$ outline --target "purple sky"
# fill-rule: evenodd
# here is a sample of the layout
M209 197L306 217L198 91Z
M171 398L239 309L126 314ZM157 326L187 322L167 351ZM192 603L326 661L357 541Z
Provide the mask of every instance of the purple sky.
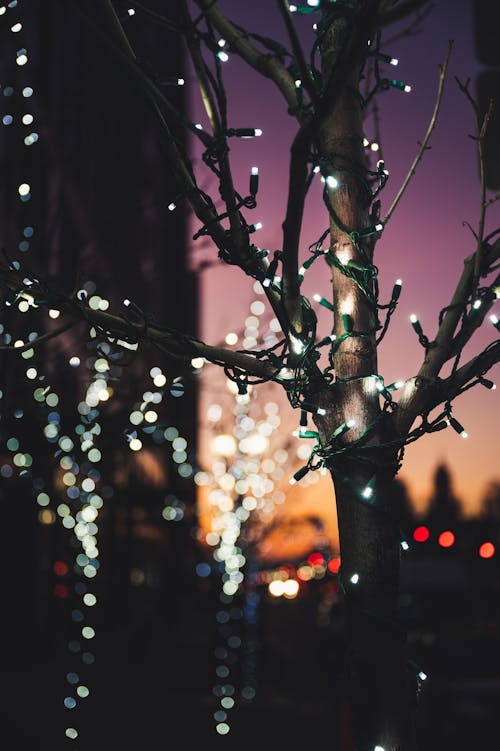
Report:
M384 50L399 59L399 66L388 71L413 86L410 95L393 89L380 97L383 151L390 178L382 197L382 215L386 212L416 152L417 142L423 138L434 105L439 63L444 59L448 39L455 40L439 123L431 140L432 150L427 153L399 207L377 245L375 262L380 270L381 301L387 301L396 278L403 278L403 292L391 328L379 352L379 371L388 382L413 375L420 364L423 352L409 323L409 314L416 312L429 339L435 336L438 311L448 303L466 255L474 250L473 236L462 223L466 220L476 227L479 213L479 184L475 144L467 135L473 132L472 110L456 86L453 76L474 81L479 68L474 56L472 2L441 0L422 26L422 33L392 44ZM235 55L224 66L229 103L229 122L232 127L261 127L264 135L259 139L235 141L232 150L236 186L245 194L251 165L259 165L260 183L257 208L249 218L265 225L254 237L259 246L273 250L281 247L281 227L286 199L288 148L296 128L275 85L251 72ZM446 461L451 468L457 493L467 510L476 509L490 479L500 480L495 416L499 415L500 393L479 387L455 402L454 413L471 436L465 441L450 429L423 439L408 448L401 476L407 482L412 498L420 508L429 496L433 472L439 462ZM201 337L212 344L220 341L228 330L237 330L248 313L248 306L254 298L249 280L233 267L215 266L202 273ZM253 31L284 40L274 3L256 0L251 3L222 1L218 4L234 20ZM318 238L328 224L318 184L310 193L302 235L302 260L307 257L307 246ZM307 274L302 288L307 297L318 291L328 297L329 277L326 265L318 261ZM487 322L465 355L476 354L494 338L494 328ZM491 229L500 223L500 202L490 209L487 225ZM198 103L193 103L195 119L207 123ZM315 18L308 15L297 20L306 30ZM208 258L207 250L193 253L195 258ZM325 331L329 323L320 311L320 320Z

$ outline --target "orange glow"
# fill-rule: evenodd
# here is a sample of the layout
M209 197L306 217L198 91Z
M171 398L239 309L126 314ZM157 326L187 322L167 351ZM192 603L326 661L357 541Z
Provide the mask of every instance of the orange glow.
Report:
M490 542L484 542L479 548L479 556L484 559L492 558L496 551L495 546Z
M451 531L447 530L439 534L438 542L441 547L448 548L452 546L455 542L455 535Z
M337 574L340 568L341 562L341 561L340 557L334 557L328 562L327 567L330 572L334 574Z

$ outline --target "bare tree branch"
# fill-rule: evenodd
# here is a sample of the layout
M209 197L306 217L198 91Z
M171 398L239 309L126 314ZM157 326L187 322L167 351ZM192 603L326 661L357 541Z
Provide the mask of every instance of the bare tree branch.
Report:
M301 44L297 35L287 0L278 0L278 7L283 18L292 49L300 74L302 87L308 94L313 105L317 98L317 94L311 81Z
M106 47L113 52L127 69L139 82L153 101L160 104L168 115L170 122L175 123L178 127L191 131L206 147L211 143L211 136L202 129L195 128L194 124L187 118L183 116L182 112L172 104L159 88L144 71L137 62L137 58L113 9L103 17L105 24L96 23L95 19L86 13L79 4L73 2L72 6L74 10ZM121 31L116 30L117 23Z
M199 87L202 100L214 134L218 138L221 134L222 127L218 110L207 75L198 37L194 32L194 27L185 0L182 5L184 17L186 21L185 36L191 59L193 64Z
M21 347L7 347L1 348L19 352L35 347L40 343L74 326L80 321L84 321L90 327L94 327L106 337L117 342L148 343L154 344L169 356L188 362L195 357L202 357L212 362L240 370L245 374L268 380L277 377L278 369L267 360L261 360L256 355L212 346L192 337L168 328L163 328L149 321L146 315L138 324L124 316L120 316L89 308L81 301L52 290L38 280L33 281L28 287L25 281L25 275L10 268L0 266L0 285L17 295L22 296L30 295L36 302L37 297L43 300L44 306L57 310L71 319L55 332L50 332Z
M436 338L427 349L424 361L416 377L408 381L400 400L398 409L394 416L394 420L399 435L405 434L417 416L427 409L428 389L435 381L442 367L456 352L454 346L454 337L455 331L463 314L465 304L471 292L477 250L464 261L464 269L451 300L442 319ZM483 260L483 274L489 273L491 267L500 256L500 238L489 250L487 255ZM478 315L478 320L483 320L490 306L485 301L483 310ZM471 327L466 340L468 340L475 329Z
M190 128L207 147L213 145L213 138L205 132L195 128L187 119L180 117L177 110L144 72L136 62L134 54L130 45L110 43L110 35L100 27L77 6L77 11L108 46L141 84L151 101L161 125L167 136L165 143L168 158L181 192L185 194L195 213L218 248L223 251L227 248L228 236L220 222L212 205L206 201L194 181L192 173L173 136L161 109L164 108L169 119L177 125ZM248 260L242 248L248 249L239 221L235 219L235 208L234 189L225 169L224 174L225 195L229 205L230 218L232 219L232 228L233 243L239 250L239 260L242 267ZM112 31L113 39L117 36L116 31ZM234 243L234 238L239 241Z
M463 312L465 303L472 290L472 284L476 260L477 250L476 252L467 258L464 263L464 268L451 301L441 323L435 340L435 344L429 352L427 371L433 375L438 375L440 368L454 354L452 345L454 333ZM490 249L485 259L487 263L483 269L483 274L488 274L491 265L500 257L500 238Z
M468 100L474 112L476 124L476 134L475 139L477 143L480 172L480 209L477 234L477 250L474 271L473 289L475 289L479 281L481 265L485 218L487 206L486 199L486 179L484 145L484 141L491 116L493 108L493 100L490 98L488 109L482 119L478 104L471 95L469 89L470 79L463 83L456 77L454 77L459 88Z
M485 201L483 205L486 207L487 207L494 203L498 200L500 200L500 192L497 193L489 199Z
M205 0L196 0L196 3L215 26L223 38L227 40L231 48L235 52L253 68L264 76L273 80L282 93L290 109L295 110L299 103L297 91L293 77L275 55L265 54L252 45L221 11L212 3Z
M418 34L423 30L419 27L425 19L432 11L435 5L429 0L429 2L422 5L414 11L415 17L409 25L401 31L388 38L384 38L384 45L389 45L403 38Z
M300 128L292 144L290 161L288 194L286 215L283 224L283 299L292 330L298 334L302 333L303 324L302 319L300 287L298 268L299 245L305 199L307 190L308 164L310 155L311 133L311 127Z
M451 401L462 392L465 386L475 379L484 375L497 363L500 362L500 339L491 345L486 350L475 357L456 370L454 374L445 379L439 381L435 388L435 393L430 394L429 403L429 410L446 401Z
M74 327L78 322L74 320L68 322L54 330L39 336L36 339L29 341L21 346L7 345L0 345L0 351L13 351L20 353L34 349L42 343L58 336Z
M378 27L386 27L407 17L413 13L430 4L430 0L407 0L407 3L402 3L395 8L381 13L378 20Z
M213 128L214 142L212 148L217 152L220 170L220 193L225 203L229 220L234 254L238 260L240 266L244 266L249 254L248 235L244 232L241 222L236 195L233 183L228 150L223 126L224 114L219 112L212 94L198 40L194 32L194 27L188 12L186 2L183 6L186 22L186 36L188 47L198 80L202 99Z
M436 124L443 94L446 74L453 43L450 39L443 64L440 69L438 89L433 113L428 126L427 131L416 156L411 166L403 183L383 220L383 224L386 225L393 213L407 188L410 181L414 174L419 163L427 149L427 145Z
M181 34L183 33L183 29L176 23L162 15L148 8L141 3L134 1L134 9L160 25L165 27L174 32Z
M473 314L464 321L461 328L453 340L450 348L451 352L451 356L459 354L463 349L474 333L482 324L486 316L496 300L494 291L500 283L500 275L498 275L488 287L490 294L489 300L484 297L481 301L478 297L477 302L479 306L476 309L472 308ZM474 290L474 278L471 284L471 289Z

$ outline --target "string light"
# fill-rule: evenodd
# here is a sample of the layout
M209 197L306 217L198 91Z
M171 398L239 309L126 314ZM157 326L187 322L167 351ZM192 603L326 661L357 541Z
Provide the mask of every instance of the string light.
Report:
M451 427L464 439L468 437L468 434L462 425L449 413L446 420Z
M251 170L249 190L251 196L255 196L258 192L259 180L259 170L257 166L253 166Z
M495 390L496 388L496 384L492 381L481 376L478 379L481 384L482 385L486 388L490 390Z
M303 341L302 341L292 334L290 334L289 337L291 343L291 347L294 353L298 354L298 355L302 354L305 350L306 346Z
M332 438L337 438L343 435L349 430L355 426L355 420L351 419L343 423L338 427L335 430L332 435Z
M313 299L320 304L326 308L331 311L334 311L334 308L332 304L322 296L320 294L316 293L313 295Z
M410 316L410 320L412 327L417 334L420 342L422 346L427 347L429 343L428 338L424 335L422 327L417 315L412 313Z

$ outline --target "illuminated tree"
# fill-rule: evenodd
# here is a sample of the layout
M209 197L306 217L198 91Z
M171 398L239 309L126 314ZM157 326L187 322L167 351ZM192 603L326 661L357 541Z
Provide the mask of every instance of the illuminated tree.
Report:
M414 707L425 673L407 663L404 635L398 617L398 580L401 550L407 546L399 527L397 509L391 508L389 487L402 462L405 446L426 434L450 427L465 438L466 432L452 414L452 401L476 384L493 387L485 375L500 358L499 340L460 366L463 350L488 314L497 296L500 241L485 231L486 193L484 174L481 181L481 208L474 244L451 300L443 306L435 336L429 339L415 315L410 321L425 355L419 372L402 383L385 383L377 365L377 347L387 331L402 288L397 279L388 304L379 303L374 250L428 144L439 110L449 52L441 69L435 109L418 154L397 197L383 216L379 196L388 174L382 159L372 168L366 155L363 122L365 104L378 92L391 88L408 91L406 83L383 75L384 67L396 62L382 51L381 32L422 4L411 0L394 6L389 0L343 1L316 0L295 7L282 0L276 4L289 38L289 48L238 27L209 0L184 5L181 24L152 12L140 3L130 3L134 12L179 33L185 41L211 128L190 122L175 108L153 75L142 67L110 0L105 1L95 18L90 4L72 3L75 10L106 44L148 100L162 128L164 147L178 188L169 210L186 200L200 223L193 239L209 237L219 257L258 284L281 327L281 339L270 348L239 350L210 345L182 332L155 323L131 301L125 301L128 315L90 307L83 298L54 291L50 282L14 264L2 266L0 278L13 303L60 311L61 332L84 321L93 331L94 338L119 348L153 343L156 349L187 367L203 360L220 365L242 395L249 386L272 380L283 388L291 407L300 413L300 437L314 441L308 461L291 479L298 483L310 471L330 472L333 480L339 521L342 565L338 576L345 596L351 657L351 692L357 749L385 751L414 750ZM253 242L259 226L246 218L257 202L259 179L258 168L252 169L246 196L234 186L229 145L233 139L260 137L258 127L233 127L228 121L222 69L229 55L239 55L256 73L273 81L298 129L292 144L282 248L273 254ZM322 179L326 230L311 244L306 259L299 260L302 219L308 190L314 179ZM325 262L332 290L314 300L331 313L331 332L319 338L313 305L301 292L301 283L310 265ZM172 133L181 129L189 131L203 146L203 160L217 178L219 196L209 196L200 186L192 162ZM316 35L310 58L305 56L294 22L294 14L317 13ZM459 84L476 111L479 157L489 116L481 117L466 84ZM373 90L360 91L360 75L367 64L373 64ZM18 346L18 352L34 349L42 337ZM439 375L451 363L447 376ZM497 331L500 323L490 316Z

